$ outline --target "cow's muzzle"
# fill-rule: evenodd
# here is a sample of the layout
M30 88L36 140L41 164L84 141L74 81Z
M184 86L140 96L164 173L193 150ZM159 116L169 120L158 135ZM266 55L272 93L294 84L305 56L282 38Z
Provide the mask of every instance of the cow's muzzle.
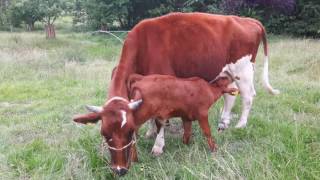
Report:
M115 167L112 168L113 172L120 176L121 176L125 175L128 171L128 169L127 168L123 168L118 166L119 167L113 168Z

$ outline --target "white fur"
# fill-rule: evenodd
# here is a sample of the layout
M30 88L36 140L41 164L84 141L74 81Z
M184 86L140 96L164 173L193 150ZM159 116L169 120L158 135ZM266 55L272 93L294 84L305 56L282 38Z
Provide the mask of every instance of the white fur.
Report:
M164 131L164 126L162 126L156 138L155 144L154 145L152 149L152 154L156 156L158 156L162 154L163 152L163 147L165 146Z
M126 111L122 110L120 110L122 118L121 127L122 128L127 122Z
M274 95L280 94L280 91L276 89L272 89L274 88L270 85L268 75L268 56L265 56L263 71L263 75L262 80L264 88L269 92Z
M231 112L232 108L234 105L236 98L236 96L233 96L227 93L225 94L224 95L224 105L221 117L221 121L219 123L218 128L222 130L228 128L230 123L231 116ZM235 82L227 86L230 88L237 88L236 84Z
M234 63L228 64L224 67L222 72L220 74L221 76L225 75L223 71L228 71L232 76L236 76L240 78L239 80L235 81L235 83L228 86L238 87L240 94L242 98L242 113L239 121L235 128L240 128L245 127L247 122L248 116L252 106L253 98L256 94L254 87L254 65L251 61L252 55L246 55ZM219 128L223 129L227 128L230 122L231 116L231 110L234 104L235 98L229 95L225 95L225 102L223 111L219 125Z

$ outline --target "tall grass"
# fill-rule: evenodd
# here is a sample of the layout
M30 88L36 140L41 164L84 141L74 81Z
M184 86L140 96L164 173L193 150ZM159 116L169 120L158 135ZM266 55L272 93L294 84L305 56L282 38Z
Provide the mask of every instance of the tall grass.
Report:
M39 33L0 33L0 174L0 179L110 179L115 177L107 166L109 154L100 148L99 124L91 126L82 126L72 123L71 119L74 114L85 112L82 105L87 104L101 105L105 100L112 69L117 63L122 44L107 36L92 36L88 34L75 34L71 33L59 34L57 40L45 40L44 35ZM219 146L218 153L210 154L197 123L193 125L194 133L191 144L187 146L182 143L181 137L166 135L166 151L161 157L155 158L150 153L154 141L140 137L138 143L139 163L133 164L128 174L122 179L320 179L320 59L319 54L320 44L318 40L298 39L277 36L270 39L270 80L274 87L281 89L282 94L275 97L268 94L263 90L260 80L263 55L257 56L256 85L257 92L247 128L243 129L231 128L218 135L216 128L222 106L222 99L210 110L211 129ZM234 110L233 127L238 119L241 111L240 101L238 100ZM143 126L140 135L147 130Z

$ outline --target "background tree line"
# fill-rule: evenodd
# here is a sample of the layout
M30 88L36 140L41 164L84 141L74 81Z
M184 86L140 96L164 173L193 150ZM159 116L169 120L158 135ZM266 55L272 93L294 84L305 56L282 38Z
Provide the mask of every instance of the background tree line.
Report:
M219 14L229 14L252 17L258 19L263 22L269 32L277 34L289 34L301 36L320 37L320 0L53 0L0 0L0 29L8 29L11 27L20 27L24 24L27 30L33 30L35 22L40 21L45 22L46 29L54 31L54 22L58 16L63 14L72 16L74 30L80 31L97 30L95 29L108 30L116 30L114 29L128 30L141 20L147 18L159 16L171 12L205 12Z

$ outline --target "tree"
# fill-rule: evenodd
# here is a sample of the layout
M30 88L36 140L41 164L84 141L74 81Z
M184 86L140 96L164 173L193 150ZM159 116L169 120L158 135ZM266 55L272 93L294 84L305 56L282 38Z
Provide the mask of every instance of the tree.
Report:
M27 31L31 31L34 30L34 25L36 21L41 21L44 15L43 11L39 8L39 6L40 0L19 0L17 1L11 5L9 12L11 21L14 26L20 26L21 22L23 22L27 25L26 26Z
M56 36L54 24L55 20L61 15L64 9L66 9L67 6L66 1L58 0L40 0L40 2L39 6L44 15L43 16L42 21L45 22L45 26L46 36L48 39L53 38L57 37Z
M102 30L107 30L109 26L112 26L114 21L120 22L119 23L122 28L128 27L127 26L127 21L126 19L128 15L128 10L130 7L130 1L128 0L116 0L118 1L112 0L87 0L84 4L86 12L87 12L89 24L94 28L98 28Z

